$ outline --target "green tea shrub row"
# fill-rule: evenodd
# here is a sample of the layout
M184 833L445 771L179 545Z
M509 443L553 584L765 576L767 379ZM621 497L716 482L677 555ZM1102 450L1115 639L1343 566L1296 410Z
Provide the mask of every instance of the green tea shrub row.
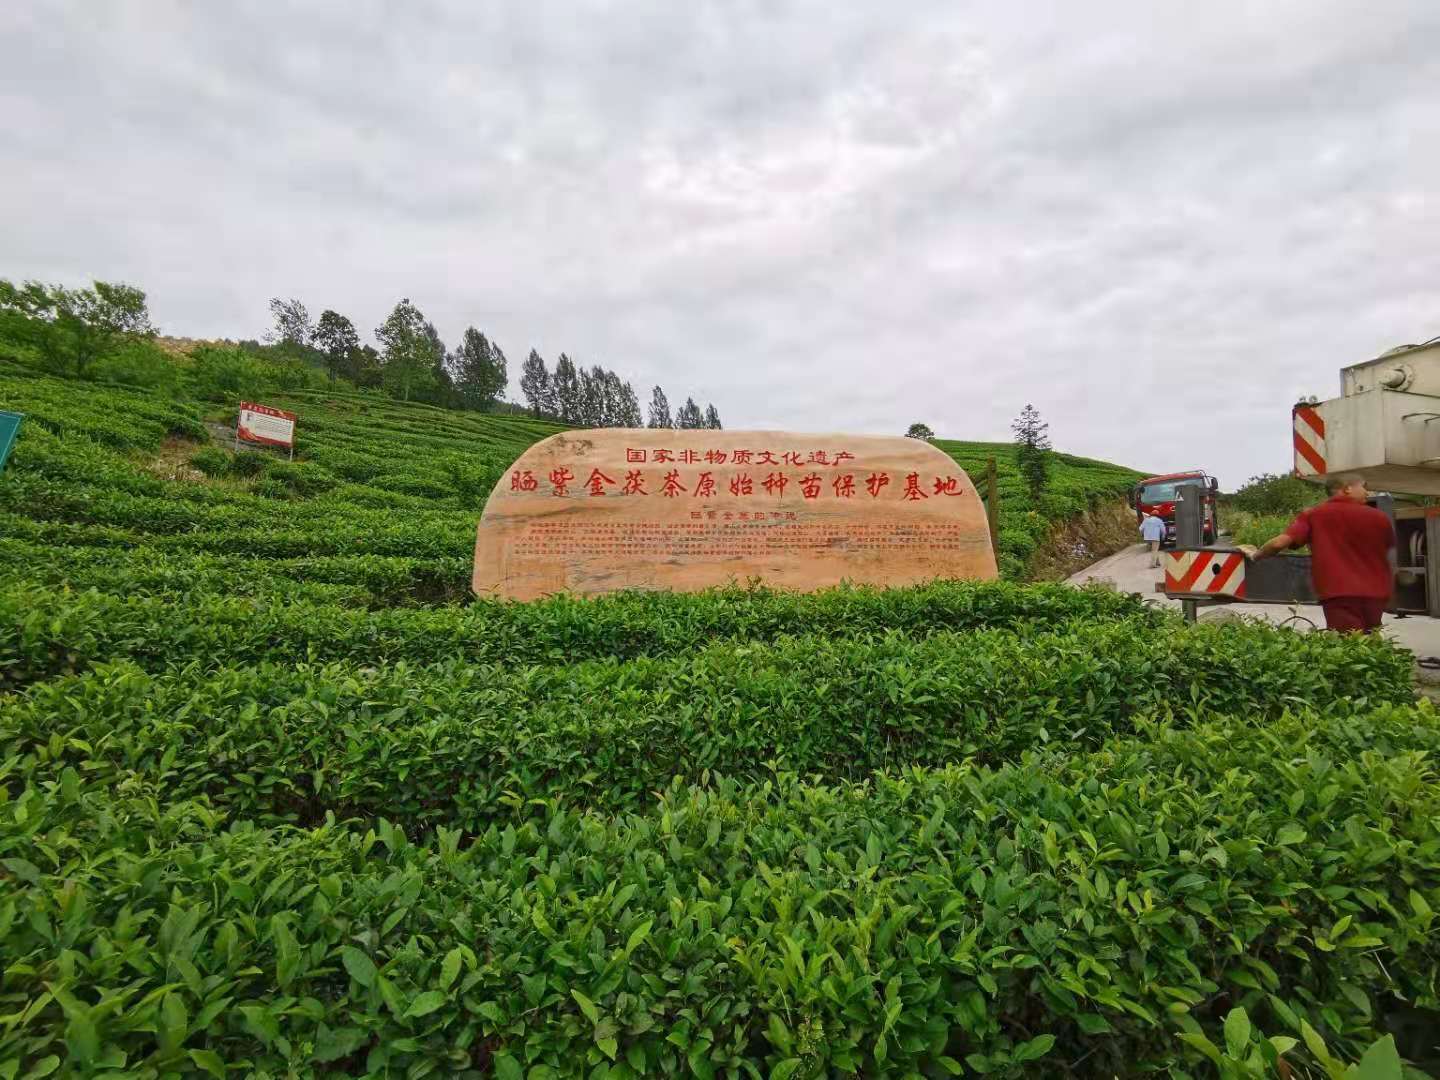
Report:
M130 597L154 594L188 599L199 593L224 594L236 597L261 597L367 607L419 603L458 602L469 598L470 559L422 559L397 556L354 555L272 559L176 553L159 560L149 550L117 547L62 547L9 539L0 541L0 561L10 579L51 586L103 590Z
M0 946L6 958L0 1056L12 1072L131 1070L132 1074L338 1075L815 1077L829 1074L1126 1076L1185 1062L1177 1031L1202 1032L1221 1043L1220 1019L1242 1006L1266 1032L1298 1034L1302 1021L1322 1033L1333 1052L1353 1057L1377 1037L1381 1004L1436 1008L1440 949L1440 787L1436 783L1437 719L1428 708L1391 708L1364 717L1286 716L1266 726L1243 719L1152 731L1086 756L1038 752L1006 768L910 769L855 786L812 786L783 775L757 788L671 789L650 813L609 817L550 808L540 820L488 829L468 842L446 829L418 845L384 822L370 831L255 829L196 803L159 801L139 782L117 787L74 768L38 784L1 765L0 848L8 884L0 904Z
M538 799L614 810L647 802L676 776L694 781L711 772L748 780L763 779L771 768L834 779L860 779L876 769L1013 759L1044 742L1091 747L1151 713L1251 715L1259 723L1300 702L1337 712L1412 698L1408 654L1364 637L1304 636L1261 626L1160 629L1137 623L1087 624L1067 633L943 632L918 640L894 632L871 640L814 636L765 642L715 643L692 656L615 660L535 668L505 664L261 666L206 671L200 666L152 677L127 663L35 687L23 698L0 705L0 756L35 759L37 770L69 764L120 783L135 774L154 780L167 800L206 795L242 816L315 824L331 812L342 818L388 818L408 827L443 825L474 832ZM73 749L41 765L57 738Z
M1100 589L1079 590L1063 586L1020 586L998 583L943 583L892 590L842 588L806 594L757 589L720 589L698 594L628 593L592 599L562 597L526 604L483 601L461 608L362 612L339 607L201 596L179 605L160 598L127 597L93 591L76 592L21 583L0 588L0 686L23 684L79 669L94 662L130 658L148 668L191 662L232 665L299 659L432 662L449 658L510 664L563 663L603 656L686 655L716 637L763 641L785 634L832 633L841 637L897 631L914 634L985 627L1044 626L1063 621L1147 618L1159 626L1170 620L1135 597Z

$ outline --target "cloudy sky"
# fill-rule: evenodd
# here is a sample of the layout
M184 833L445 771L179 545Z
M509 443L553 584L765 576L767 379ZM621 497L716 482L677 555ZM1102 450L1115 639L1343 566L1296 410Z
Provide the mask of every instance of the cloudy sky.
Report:
M1433 0L1002 0L635 2L178 3L165 0L11 0L0 7L0 278L121 279L146 287L157 324L175 335L254 337L266 330L268 297L292 296L351 315L364 333L402 296L413 298L452 343L471 322L501 342L516 369L529 347L615 368L647 396L650 385L715 403L727 426L898 433L918 419L948 437L998 439L1027 400L1042 410L1059 448L1154 470L1206 465L1231 486L1253 473L1289 468L1289 406L1297 394L1334 395L1340 366L1440 333L1440 4Z

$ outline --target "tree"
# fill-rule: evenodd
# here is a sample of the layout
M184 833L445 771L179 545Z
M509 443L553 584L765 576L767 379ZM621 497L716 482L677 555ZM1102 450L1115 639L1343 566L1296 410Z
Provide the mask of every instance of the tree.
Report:
M550 415L554 414L553 390L549 373L542 357L532 348L522 367L519 383L521 391L535 416Z
M620 417L618 426L632 428L640 428L644 426L644 421L636 393L629 382L624 382L620 389Z
M315 331L306 308L300 300L292 298L288 299L272 298L269 305L274 322L273 329L265 336L268 342L283 346L289 346L293 350L303 350L309 346Z
M707 404L704 423L705 428L713 430L722 430L722 424L718 412L713 404Z
M366 344L352 354L349 368L350 376L357 386L364 388L379 388L383 383L383 359L374 347Z
M1038 498L1045 488L1048 480L1050 442L1048 435L1048 427L1032 404L1027 404L1012 425L1017 451L1017 466L1032 498Z
M585 426L596 427L603 425L603 392L598 368L587 369L582 366L578 370L578 403L576 421Z
M437 356L435 349L438 339L420 311L406 298L398 302L383 324L375 330L375 336L381 347L381 371L384 384L408 402L413 392L429 389L434 383L435 373L443 358L443 351Z
M502 351L481 332L472 326L465 330L461 343L453 357L453 381L464 408L487 409L493 407L508 384L507 361Z
M349 318L327 309L321 315L312 336L313 343L322 351L329 376L332 382L339 373L349 370L353 363L352 356L361 348L358 335L352 322Z
M926 423L912 423L906 433L906 437L917 439L928 440L935 437L933 430Z
M581 389L575 366L568 356L562 352L558 358L556 368L552 378L552 385L554 396L555 412L564 423L575 424L580 422L579 417L581 410Z
M704 427L704 419L698 407L692 397L688 397L685 403L676 414L675 427L688 430L700 429Z
M131 285L95 281L90 289L71 289L28 281L18 288L0 279L0 312L17 324L18 336L34 345L49 366L85 378L94 362L126 341L154 334L144 291Z
M649 406L648 427L652 429L666 429L674 426L671 416L667 398L661 387L657 385L653 388L651 401Z

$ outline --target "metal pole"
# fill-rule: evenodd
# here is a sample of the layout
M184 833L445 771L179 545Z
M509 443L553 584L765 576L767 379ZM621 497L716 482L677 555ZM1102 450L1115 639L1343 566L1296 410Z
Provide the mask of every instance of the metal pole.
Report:
M992 551L998 551L998 508L999 500L996 458L992 456L987 459L986 476L986 511Z
M1184 599L1182 602L1182 611L1184 619L1188 624L1195 624L1197 620L1198 608L1198 601L1191 599Z

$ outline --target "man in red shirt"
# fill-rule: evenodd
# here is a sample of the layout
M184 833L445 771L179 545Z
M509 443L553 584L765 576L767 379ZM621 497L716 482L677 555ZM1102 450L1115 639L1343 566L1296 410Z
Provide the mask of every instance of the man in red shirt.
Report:
M1309 545L1312 553L1311 570L1314 588L1324 610L1328 630L1372 632L1381 625L1382 615L1392 595L1394 571L1390 554L1396 543L1392 524L1386 513L1365 504L1368 494L1361 476L1342 473L1327 477L1326 486L1331 497L1326 502L1301 512L1285 531L1258 549L1244 544L1240 548L1252 559L1266 558L1288 548Z

